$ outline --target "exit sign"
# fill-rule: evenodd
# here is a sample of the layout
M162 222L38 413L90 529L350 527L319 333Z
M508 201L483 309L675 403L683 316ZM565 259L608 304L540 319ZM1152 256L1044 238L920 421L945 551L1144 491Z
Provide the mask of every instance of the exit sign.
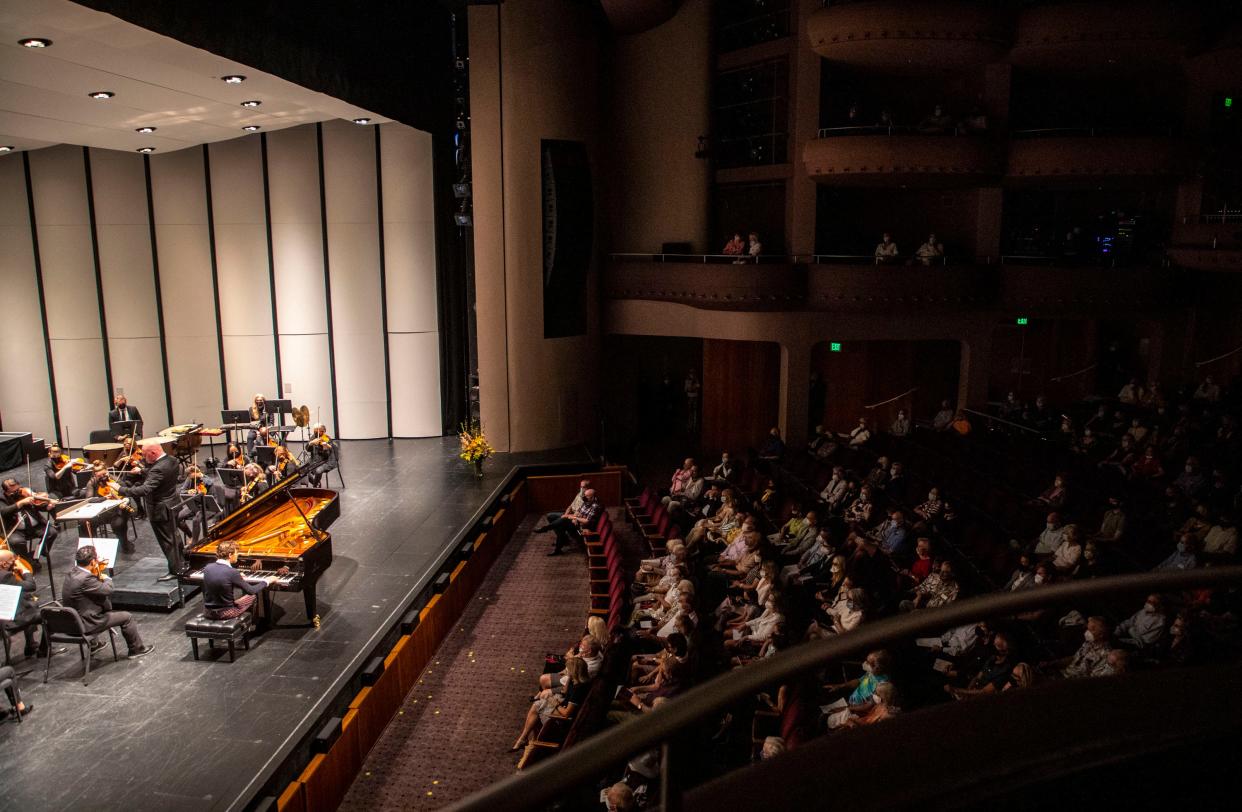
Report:
M1228 108L1232 107L1233 100L1232 97L1224 97L1224 107Z
M841 352L842 348L842 344L839 342L830 342L830 352Z
M1025 326L1029 324L1029 319L1026 317L1016 317L1016 324L1020 326Z

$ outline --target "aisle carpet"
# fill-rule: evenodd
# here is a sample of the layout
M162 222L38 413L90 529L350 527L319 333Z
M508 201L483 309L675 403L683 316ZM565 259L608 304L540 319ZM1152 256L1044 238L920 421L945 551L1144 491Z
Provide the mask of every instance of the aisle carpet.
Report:
M545 652L563 653L584 629L588 606L588 579L583 553L574 549L558 557L548 557L553 535L530 532L542 517L529 516L523 521L491 569L454 630L447 637L394 718L371 751L340 809L349 811L438 809L513 773L519 756L507 752L521 727L540 673Z

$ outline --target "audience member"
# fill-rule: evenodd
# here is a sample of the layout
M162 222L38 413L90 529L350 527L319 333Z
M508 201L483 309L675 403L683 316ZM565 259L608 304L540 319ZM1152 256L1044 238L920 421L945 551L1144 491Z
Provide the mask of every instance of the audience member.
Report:
M899 256L898 247L892 240L889 232L883 232L881 241L876 247L874 253L875 260L877 264L890 263L895 262Z

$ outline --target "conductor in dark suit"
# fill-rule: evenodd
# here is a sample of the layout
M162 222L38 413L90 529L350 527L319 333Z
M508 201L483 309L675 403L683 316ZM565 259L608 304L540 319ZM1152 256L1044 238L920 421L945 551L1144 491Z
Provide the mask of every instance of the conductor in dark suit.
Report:
M175 508L178 501L181 465L177 459L167 454L159 443L151 442L143 445L142 452L147 468L140 485L121 485L119 491L124 496L145 498L147 516L158 543L168 562L169 573L159 577L160 581L173 580L182 565L182 546L177 536Z
M142 417L138 409L128 404L125 394L117 394L114 401L114 407L108 414L110 428L123 421L138 421L135 433L136 437L141 437ZM124 436L129 436L130 432L124 432ZM112 429L115 436L116 431Z
M88 635L94 635L114 627L119 627L127 645L129 658L142 656L153 650L154 645L144 645L136 624L129 612L112 611L111 598L114 588L111 578L105 575L101 578L86 568L98 558L94 546L86 545L76 550L75 565L66 575L62 588L63 603L78 612Z

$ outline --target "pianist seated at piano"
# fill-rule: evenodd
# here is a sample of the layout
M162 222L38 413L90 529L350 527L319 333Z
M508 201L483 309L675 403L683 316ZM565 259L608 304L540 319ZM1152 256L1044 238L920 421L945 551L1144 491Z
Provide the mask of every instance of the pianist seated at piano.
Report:
M227 540L217 544L217 558L215 562L206 566L202 572L202 588L204 599L204 613L207 618L218 620L236 618L251 610L257 596L264 588L277 582L278 575L270 575L261 579L249 580L235 568L238 556L238 546L236 542ZM240 597L235 597L234 589L242 591Z

